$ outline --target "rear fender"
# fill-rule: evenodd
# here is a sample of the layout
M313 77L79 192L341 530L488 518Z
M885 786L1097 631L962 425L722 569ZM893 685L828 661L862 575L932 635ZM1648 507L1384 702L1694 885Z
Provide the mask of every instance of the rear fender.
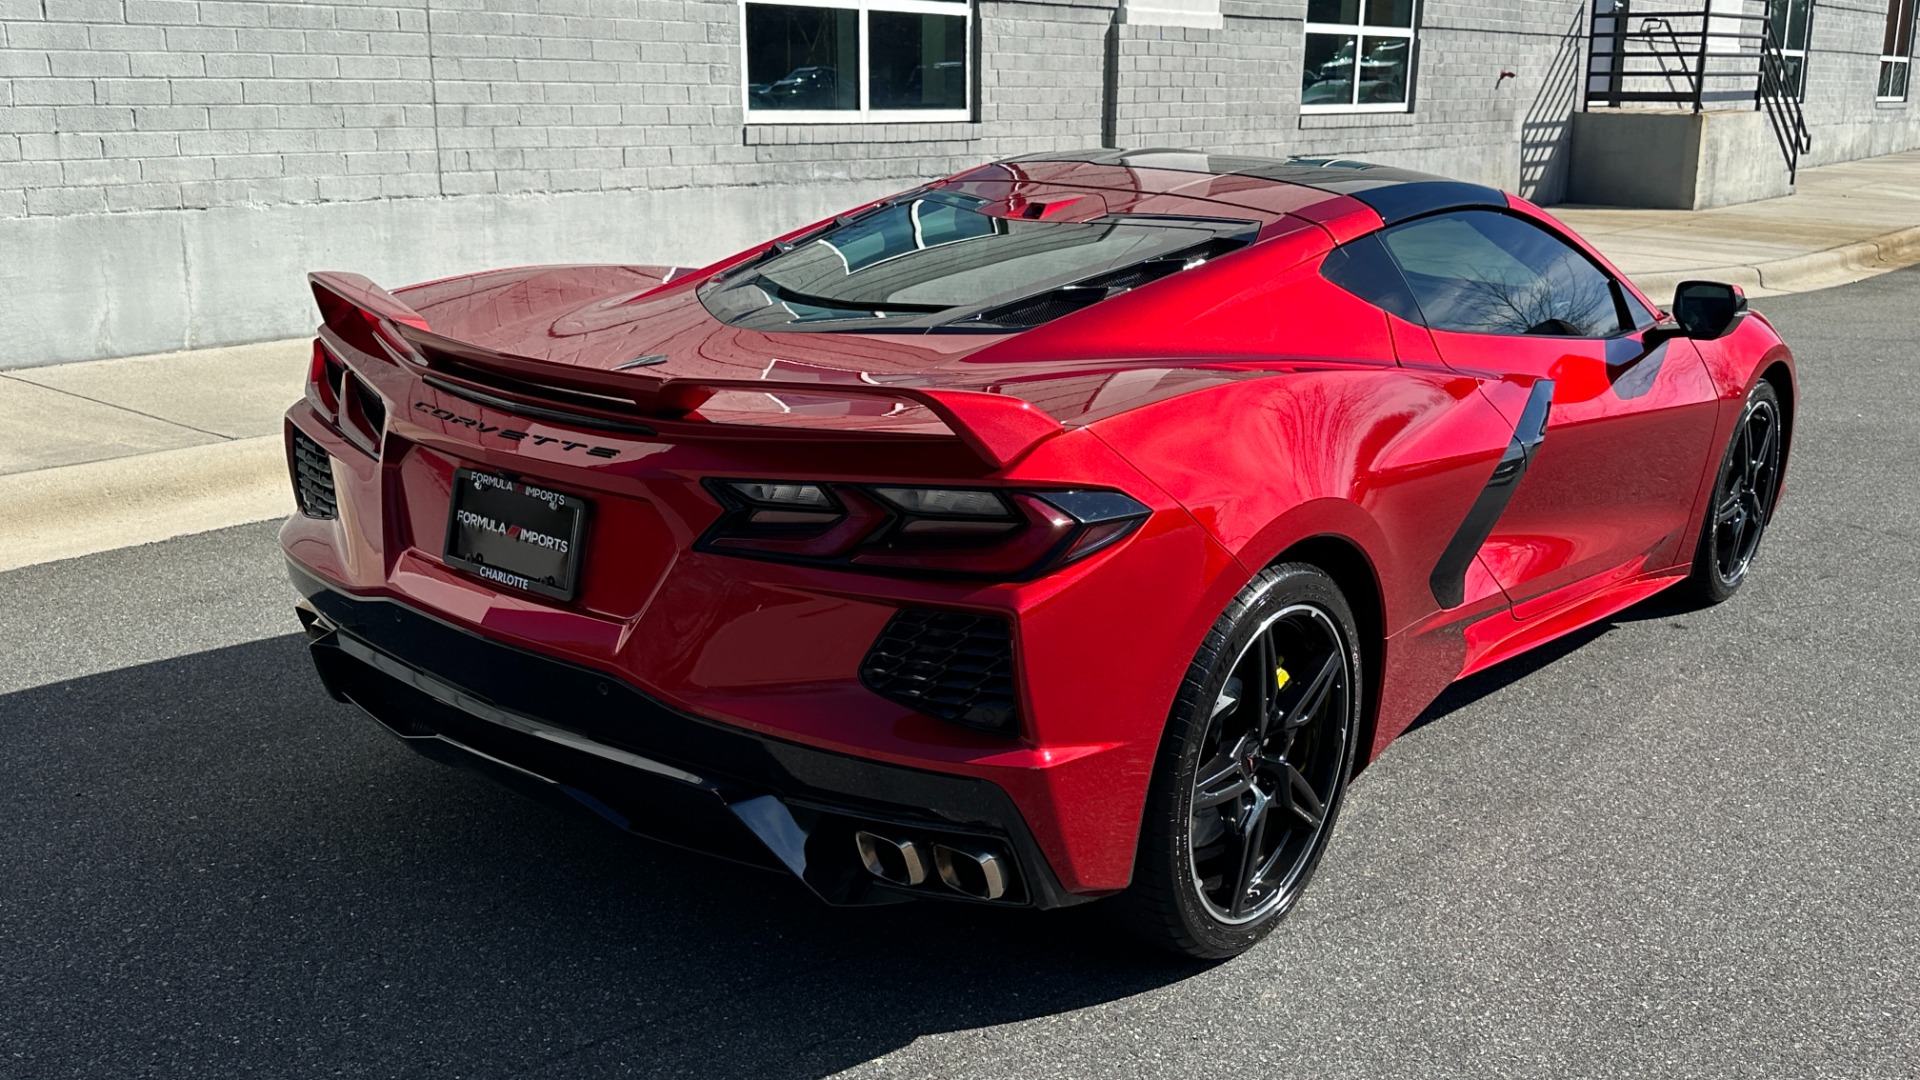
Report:
M1512 440L1513 426L1482 390L1482 381L1440 370L1350 369L1300 370L1280 377L1222 386L1105 419L1092 428L1122 456L1177 500L1238 560L1247 580L1297 542L1326 534L1341 537L1361 550L1379 577L1387 635L1426 620L1440 609L1429 576ZM1490 393L1503 398L1521 390L1489 382Z
M1111 417L1093 427L1111 447L1183 506L1236 560L1234 572L1208 584L1204 610L1217 614L1253 576L1301 542L1332 536L1359 550L1379 591L1381 638L1368 650L1381 666L1369 681L1378 693L1368 712L1375 738L1363 760L1370 760L1428 706L1468 663L1465 627L1508 608L1507 598L1475 558L1467 567L1458 604L1444 608L1432 580L1443 553L1464 524L1514 437L1513 425L1498 404L1516 411L1528 388L1429 369L1348 369L1302 370L1274 378L1225 386ZM1196 653L1211 618L1182 646Z

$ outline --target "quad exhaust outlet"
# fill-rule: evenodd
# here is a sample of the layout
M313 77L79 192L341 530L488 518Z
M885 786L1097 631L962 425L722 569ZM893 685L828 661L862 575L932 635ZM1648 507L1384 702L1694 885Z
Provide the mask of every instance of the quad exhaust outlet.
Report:
M941 886L976 900L995 901L1008 897L1013 876L1007 857L982 845L958 843L927 843L911 838L900 839L861 829L853 835L862 865L874 877L896 886L917 887L929 882L936 875Z
M928 877L926 860L918 842L911 840L896 840L863 830L855 833L855 840L862 863L870 874L892 884L910 887L922 885Z
M982 900L997 900L1006 895L1009 877L1005 858L991 851L938 844L934 846L934 859L941 881L955 891Z

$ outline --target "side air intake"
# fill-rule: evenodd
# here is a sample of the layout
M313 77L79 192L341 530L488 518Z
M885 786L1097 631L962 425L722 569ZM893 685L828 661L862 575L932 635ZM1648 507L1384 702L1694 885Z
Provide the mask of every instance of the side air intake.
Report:
M1013 734L1018 728L1018 707L1010 624L1000 616L924 609L903 609L888 622L861 666L862 683L881 696L942 719L1001 734Z
M330 458L324 449L310 438L296 430L291 437L293 467L297 502L300 512L307 517L319 519L333 519L337 517L337 499Z

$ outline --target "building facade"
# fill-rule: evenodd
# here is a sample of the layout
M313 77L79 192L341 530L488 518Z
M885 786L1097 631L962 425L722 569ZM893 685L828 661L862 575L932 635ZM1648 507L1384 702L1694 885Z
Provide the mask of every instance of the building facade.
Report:
M551 261L702 262L863 200L997 157L1070 146L1168 146L1253 154L1357 156L1492 183L1551 204L1567 193L1575 115L1588 103L1596 0L172 0L0 0L0 367L297 336L313 323L302 275L309 268L351 269L393 284L489 266ZM1710 0L1715 18L1773 15L1812 137L1803 166L1920 147L1920 109L1913 101L1914 0ZM1632 18L1680 17L1707 4L1632 0Z

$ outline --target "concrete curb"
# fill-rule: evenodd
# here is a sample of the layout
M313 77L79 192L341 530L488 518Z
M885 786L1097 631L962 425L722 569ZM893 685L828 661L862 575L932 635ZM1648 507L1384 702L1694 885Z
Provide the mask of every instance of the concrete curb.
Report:
M1796 293L1836 286L1920 263L1920 227L1907 227L1859 242L1764 263L1634 275L1633 280L1645 292L1656 299L1665 299L1682 281L1703 279L1730 282L1749 290L1767 293Z
M294 510L282 436L277 434L0 476L0 571L84 555L283 516Z

